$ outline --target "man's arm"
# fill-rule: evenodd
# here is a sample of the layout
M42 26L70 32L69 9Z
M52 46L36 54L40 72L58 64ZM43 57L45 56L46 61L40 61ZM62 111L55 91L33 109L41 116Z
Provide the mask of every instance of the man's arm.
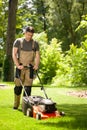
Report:
M12 56L14 63L18 69L23 69L23 66L19 64L17 57L17 53L18 49L17 47L13 47L12 54Z
M39 51L36 51L35 62L34 69L37 70L39 66L40 62L40 55Z

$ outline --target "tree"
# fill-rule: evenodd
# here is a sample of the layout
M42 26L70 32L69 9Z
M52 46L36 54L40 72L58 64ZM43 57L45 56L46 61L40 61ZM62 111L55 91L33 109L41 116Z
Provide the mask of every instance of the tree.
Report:
M75 45L80 46L79 36L76 32L75 29L76 31L76 29L79 25L82 19L82 15L85 15L87 11L87 4L86 0L57 0L51 1L53 0L47 0L47 4L48 4L50 8L49 9L49 14L48 19L50 24L50 28L49 26L48 31L49 35L51 38L56 37L58 40L59 38L62 42L62 49L64 50L68 50L70 46L70 44L74 43Z
M9 0L9 4L8 17L8 24L7 33L6 48L6 57L5 58L3 70L4 74L4 81L13 81L14 75L14 67L12 59L12 49L13 43L15 39L16 25L16 14L17 8L18 0Z
M47 20L46 15L48 10L48 6L46 5L44 0L37 0L39 1L35 0L30 1L26 0L27 1L23 1L19 3L19 7L17 15L18 15L17 20L20 21L22 20L20 19L23 19L22 22L23 20L22 25L24 26L29 25L33 25L36 31L40 32L42 31L46 31L47 27Z
M42 21L42 27L45 32L47 28L47 20L46 15L49 7L45 4L45 0L37 0L39 1L35 0L33 2L34 7L36 10L36 14L37 14L40 21Z

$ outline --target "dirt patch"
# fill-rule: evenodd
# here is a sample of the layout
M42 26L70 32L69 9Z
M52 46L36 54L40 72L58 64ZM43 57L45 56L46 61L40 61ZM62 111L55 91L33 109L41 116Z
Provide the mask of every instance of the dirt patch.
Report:
M1 84L0 85L0 89L8 89L9 87L7 85Z
M87 98L87 90L83 91L71 91L66 94L68 95L80 97Z

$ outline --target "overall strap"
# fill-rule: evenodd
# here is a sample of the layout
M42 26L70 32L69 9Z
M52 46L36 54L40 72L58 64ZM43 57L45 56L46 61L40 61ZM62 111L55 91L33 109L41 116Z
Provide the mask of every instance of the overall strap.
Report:
M20 49L24 48L23 47L23 43L24 39L22 38L20 38Z
M35 46L35 41L33 39L32 44L32 50L35 52L36 51Z
M20 43L19 49L18 52L18 59L20 59L20 52L23 47L23 43L24 39L22 38L19 39Z

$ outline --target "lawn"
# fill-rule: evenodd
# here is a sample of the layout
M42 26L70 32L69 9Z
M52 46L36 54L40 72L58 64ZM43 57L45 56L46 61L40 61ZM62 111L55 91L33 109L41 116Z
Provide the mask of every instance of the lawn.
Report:
M12 109L13 105L13 85L10 84L9 86L9 83L7 89L6 87L0 88L0 130L87 130L87 98L80 98L75 96L71 96L67 95L67 91L68 92L76 89L72 88L46 88L46 91L48 95L51 99L57 103L57 107L59 111L64 111L66 115L64 117L58 118L53 118L42 120L37 120L33 118L30 118L26 116L24 116L21 110L21 104L19 110L16 110L18 111ZM33 87L32 91L32 95L39 95L44 96L43 91L40 90L40 88L34 87Z

